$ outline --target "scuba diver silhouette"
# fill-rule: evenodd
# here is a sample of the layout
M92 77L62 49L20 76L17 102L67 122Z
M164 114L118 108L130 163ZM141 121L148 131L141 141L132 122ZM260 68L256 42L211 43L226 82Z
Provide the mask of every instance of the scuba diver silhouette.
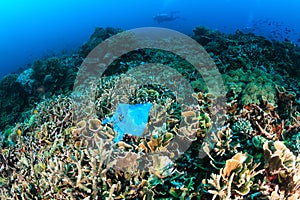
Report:
M180 18L178 15L175 14L179 13L179 11L173 11L169 13L158 13L157 15L153 16L153 20L157 21L159 23L171 21L173 21Z

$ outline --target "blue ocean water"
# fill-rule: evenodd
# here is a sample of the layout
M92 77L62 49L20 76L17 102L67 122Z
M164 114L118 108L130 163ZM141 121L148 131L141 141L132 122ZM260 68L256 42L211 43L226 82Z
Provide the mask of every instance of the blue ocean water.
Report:
M69 0L61 1L57 0L47 1L30 0L26 1L22 0L13 0L9 1L0 1L0 77L31 64L36 59L54 55L59 55L63 53L71 53L85 42L93 32L95 27L112 27L126 29L149 26L156 26L170 28L188 34L192 33L193 29L198 26L206 26L209 28L216 29L227 33L231 33L238 29L248 32L253 32L274 39L282 40L286 39L295 43L299 42L300 34L300 16L299 12L300 2L296 0L243 0L162 0L158 1L148 0L116 0L112 1L106 0ZM176 12L176 20L167 21L159 23L152 18L156 15L167 14Z

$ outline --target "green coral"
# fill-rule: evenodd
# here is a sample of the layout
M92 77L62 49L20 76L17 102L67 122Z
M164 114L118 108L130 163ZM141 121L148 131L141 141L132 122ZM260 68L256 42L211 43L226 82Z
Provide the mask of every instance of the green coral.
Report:
M223 75L228 93L233 95L233 99L237 98L237 97L241 98L241 102L243 105L254 104L259 104L263 98L264 99L273 104L277 103L277 92L275 86L276 85L281 83L281 79L276 76L272 76L264 71L260 69L250 70L244 71L241 69L236 70L232 70L229 74Z
M274 88L274 84L273 84L269 82L265 83L266 82L259 80L261 79L256 79L259 81L255 81L248 84L247 85L243 91L242 93L242 97L241 101L243 105L246 105L254 103L255 104L259 104L262 98L265 98L269 103L273 103L273 105L276 101L276 89Z
M237 133L240 133L247 134L251 133L253 129L250 121L243 118L240 118L236 121L235 121L232 127L232 130Z
M263 147L264 143L268 141L267 139L262 136L258 135L256 137L255 135L252 139L252 144L258 149L263 149Z

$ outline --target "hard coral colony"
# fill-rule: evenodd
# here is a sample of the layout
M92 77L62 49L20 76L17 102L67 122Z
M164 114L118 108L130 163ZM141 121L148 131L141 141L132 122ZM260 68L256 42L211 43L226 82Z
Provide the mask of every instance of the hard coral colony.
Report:
M1 81L1 93L12 105L20 101L7 93L8 89L17 88L16 93L24 93L28 99L38 102L34 108L27 102L22 101L27 110L16 108L16 112L22 112L21 122L11 115L12 122L1 116L1 127L5 132L1 134L0 165L0 199L7 199L289 199L300 199L300 150L299 77L294 76L293 69L300 58L299 49L289 44L272 41L249 34L237 33L228 35L200 27L194 29L194 39L206 48L222 74L227 92L226 112L222 113L222 119L215 119L218 108L213 107L221 100L208 92L203 79L186 61L168 52L149 49L130 52L113 62L110 66L115 73L102 77L96 87L95 110L79 103L74 106L69 86L74 79L77 69L88 52L100 42L120 30L97 28L87 44L83 45L79 52L69 57L53 58L37 61L30 71L25 71L18 77L13 76L7 77ZM195 92L190 96L195 99L196 105L180 105L172 91L158 84L138 86L121 72L144 63L156 63L160 61L176 69L190 82ZM122 98L123 104L114 105L116 87L128 94ZM86 116L77 122L74 108L81 110L79 114ZM131 130L138 122L145 131L141 136L140 130ZM35 91L42 84L48 89L42 94ZM143 117L133 119L135 110L143 112ZM225 121L221 127L213 128L217 120ZM122 119L131 120L131 128L122 123ZM180 146L186 142L190 144L184 151ZM47 86L54 83L55 87L53 91ZM274 49L281 50L285 54L279 54ZM15 80L24 80L19 84L15 84ZM116 86L121 81L129 83ZM10 122L10 126L4 126L5 121ZM187 127L180 127L181 122L185 123ZM8 113L8 109L1 112Z

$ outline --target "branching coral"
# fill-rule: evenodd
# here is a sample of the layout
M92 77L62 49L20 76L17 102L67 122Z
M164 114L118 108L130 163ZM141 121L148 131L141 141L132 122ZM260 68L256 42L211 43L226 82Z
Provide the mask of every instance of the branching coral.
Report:
M205 189L208 193L213 194L213 200L217 197L221 199L229 199L233 196L236 198L246 195L249 193L253 184L254 178L256 175L262 173L263 170L255 171L259 164L253 164L252 156L247 154L237 153L230 159L226 160L226 163L224 167L220 169L220 174L211 174L211 179L204 179L202 183Z
M299 84L287 78L285 68L284 57L278 55L276 63L265 59L263 52L270 56L275 52L269 52L271 46L284 51L285 47L256 37L238 32L230 36L200 28L195 31L198 40L204 43L221 71L226 72L223 76L228 90L227 99L216 97L208 92L199 73L183 59L171 53L154 49L137 50L119 58L113 63L101 78L86 75L82 81L82 91L74 91L73 96L68 96L69 91L61 91L70 87L74 72L65 66L77 67L89 50L99 42L119 30L109 29L98 29L87 44L83 46L77 56L49 59L35 62L32 70L36 79L29 83L30 88L46 98L33 109L23 114L26 120L8 127L1 135L0 164L0 199L195 199L299 199L300 180L299 135L300 120L299 107ZM146 130L140 138L127 132L118 142L112 142L117 134L112 123L104 125L102 121L115 113L119 103L134 104L152 103ZM163 69L159 72L165 76L159 77L152 73L159 68L150 68L139 73L129 75L135 67L159 61L175 69L188 80L196 93L184 96L187 88L183 81L177 81L168 70ZM18 76L8 76L1 83L0 93L11 100L15 95L9 96L5 88L20 88L14 82ZM11 107L11 102L4 102L5 110L1 116L1 128L14 115L5 116ZM195 99L195 104L187 105L181 102L185 98ZM95 92L92 104L88 96L90 92ZM47 98L51 92L64 94ZM22 102L13 110L17 110L27 102ZM222 108L227 101L227 114ZM139 80L147 74L147 82ZM45 92L51 85L54 91ZM84 86L89 86L95 80L86 92ZM210 84L215 80L207 80ZM188 49L184 46L180 49Z

